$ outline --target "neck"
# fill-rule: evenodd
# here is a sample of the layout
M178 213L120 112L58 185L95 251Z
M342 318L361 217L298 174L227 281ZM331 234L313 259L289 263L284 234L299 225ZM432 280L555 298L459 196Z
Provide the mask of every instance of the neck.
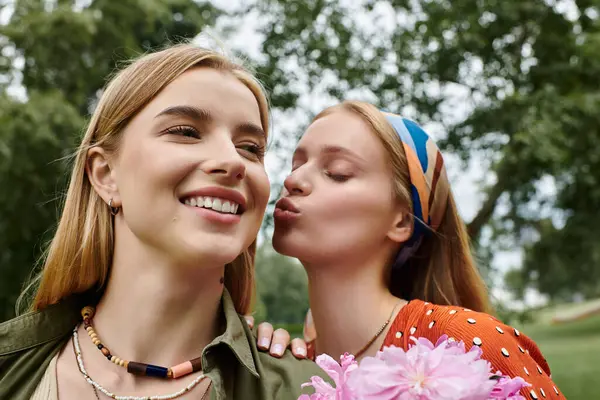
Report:
M317 336L315 343L317 354L326 353L336 359L345 352L356 355L374 336L389 318L393 310L392 320L405 302L393 296L390 292L380 274L373 272L381 270L381 263L374 262L358 265L350 265L346 263L338 265L304 265L307 271L309 280L309 298ZM378 351L389 328L390 323L362 355L373 355Z
M173 264L164 258L158 257L138 243L122 243L116 243L110 277L105 292L97 308L94 324L97 333L112 353L123 359L168 367L200 356L203 348L219 334L220 324L220 302L223 290L223 286L220 279L224 272L224 266L203 265L200 261L192 268Z

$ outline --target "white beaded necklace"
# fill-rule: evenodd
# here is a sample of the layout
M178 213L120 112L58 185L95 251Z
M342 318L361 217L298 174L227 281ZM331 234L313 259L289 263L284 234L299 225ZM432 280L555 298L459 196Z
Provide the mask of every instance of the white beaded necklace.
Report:
M165 395L137 397L135 396L118 396L112 393L93 380L92 379L87 372L83 363L82 355L78 338L77 327L75 327L73 331L73 342L75 349L78 366L85 380L95 389L100 391L107 396L116 400L168 400L177 398L189 392L205 378L205 374L201 374L193 381L184 388L172 394Z

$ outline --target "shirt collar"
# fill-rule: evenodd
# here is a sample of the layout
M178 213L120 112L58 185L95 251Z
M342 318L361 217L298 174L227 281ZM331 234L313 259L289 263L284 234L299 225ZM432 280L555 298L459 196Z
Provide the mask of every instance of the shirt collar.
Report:
M224 344L231 350L241 364L255 377L260 378L251 349L249 341L255 339L251 332L236 310L232 299L227 289L224 288L222 298L222 308L225 321L225 332L213 340L205 349L205 354L212 348L219 347Z

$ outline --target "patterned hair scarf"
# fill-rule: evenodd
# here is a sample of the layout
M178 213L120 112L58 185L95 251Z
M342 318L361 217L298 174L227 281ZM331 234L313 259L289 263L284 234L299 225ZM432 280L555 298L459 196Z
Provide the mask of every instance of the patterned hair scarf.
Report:
M423 129L414 122L394 114L382 112L401 139L406 155L408 165L411 191L411 198L413 205L414 223L412 235L403 245L396 258L393 268L399 268L416 252L425 235L438 229L445 211L450 191L449 184L441 152L435 143Z

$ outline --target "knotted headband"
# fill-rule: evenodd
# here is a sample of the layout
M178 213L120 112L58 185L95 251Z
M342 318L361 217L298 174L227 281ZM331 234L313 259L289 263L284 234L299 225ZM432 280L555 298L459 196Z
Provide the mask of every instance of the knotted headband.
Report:
M425 131L414 122L394 114L382 112L401 140L406 155L409 172L411 195L413 206L413 231L411 237L404 243L395 260L394 268L402 266L416 251L421 243L423 238L430 230L434 231L438 229L445 211L450 190L442 155L438 147Z

